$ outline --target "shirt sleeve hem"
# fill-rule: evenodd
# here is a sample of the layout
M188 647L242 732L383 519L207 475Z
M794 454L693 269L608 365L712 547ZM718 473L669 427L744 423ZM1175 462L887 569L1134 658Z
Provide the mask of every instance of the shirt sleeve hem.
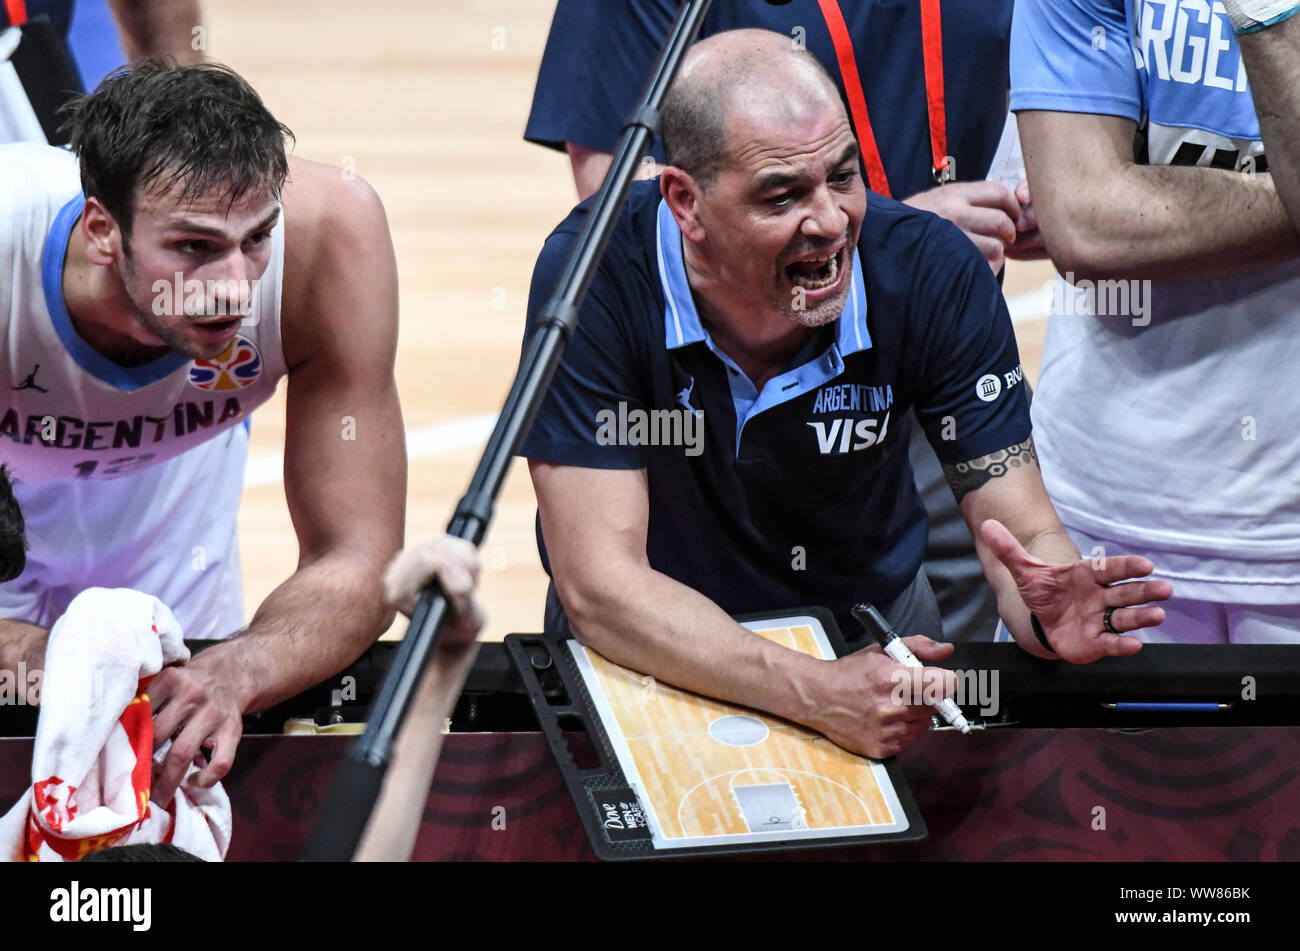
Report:
M1114 115L1130 119L1136 122L1141 120L1141 104L1129 97L1099 94L1086 94L1032 90L1019 90L1012 93L1010 107L1011 112L1039 110L1108 115Z
M617 447L602 447L596 450L589 446L563 445L540 445L526 444L520 452L519 456L532 461L583 468L606 470L634 470L647 468L647 461L639 455L628 454Z

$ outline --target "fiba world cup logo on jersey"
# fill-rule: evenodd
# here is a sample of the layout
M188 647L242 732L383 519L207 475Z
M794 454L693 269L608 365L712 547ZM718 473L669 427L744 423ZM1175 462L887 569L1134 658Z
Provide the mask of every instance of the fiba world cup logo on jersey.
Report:
M253 383L259 378L262 368L261 357L254 344L244 336L236 336L229 346L214 359L198 359L191 361L188 372L190 383L198 389L212 391L226 391L240 389Z

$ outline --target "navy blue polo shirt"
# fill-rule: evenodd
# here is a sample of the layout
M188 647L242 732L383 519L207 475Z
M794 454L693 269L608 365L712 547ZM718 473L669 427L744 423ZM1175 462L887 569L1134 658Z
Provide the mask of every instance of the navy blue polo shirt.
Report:
M839 318L813 333L785 370L758 391L734 362L714 344L695 307L683 262L681 232L660 197L657 181L635 183L583 306L575 332L520 454L530 459L586 468L647 470L649 498L647 553L651 567L699 591L731 614L818 603L834 611L843 631L853 631L849 608L862 599L886 606L913 580L922 562L928 526L907 456L912 407L941 461L958 464L1028 439L1031 425L1012 327L998 284L975 246L951 223L888 199L871 195L859 240L849 298ZM529 330L539 317L592 202L579 205L547 240L534 271L529 303Z
M529 141L561 149L566 141L607 152L614 151L623 125L634 108L680 6L679 0L558 0L524 136ZM841 0L839 5L850 34L873 131L893 196L902 199L934 187L922 52L920 5L916 0ZM947 138L959 181L980 180L987 175L1007 114L1009 40L1013 0L946 0L941 9ZM844 83L828 27L817 0L794 0L779 8L757 0L714 0L701 28L700 38L736 28L766 28L798 39L828 69L844 97ZM661 146L656 142L653 155L662 162Z

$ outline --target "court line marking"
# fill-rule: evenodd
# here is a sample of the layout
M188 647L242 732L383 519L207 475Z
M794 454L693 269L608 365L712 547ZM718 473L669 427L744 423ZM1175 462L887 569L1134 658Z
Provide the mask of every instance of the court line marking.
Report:
M807 811L800 800L798 792L789 778L779 771L766 768L776 773L790 791L791 797L794 801L795 813L791 818L791 831L805 831L809 828L807 824ZM736 791L736 780L744 771L733 774L730 778L728 785L734 802L737 809L750 832L763 832L762 828L757 830L751 825ZM751 787L755 785L773 785L761 783L744 784L741 788ZM756 772L764 767L752 767L751 770ZM870 814L868 809L868 819Z
M810 826L802 830L790 830L798 832L811 832L839 829L848 834L849 830L898 824L884 795L874 771L869 769L868 774L880 793L887 817L883 822L874 821L869 807L852 789L830 778L810 771L784 766L775 767L759 766L725 771L700 781L682 794L676 813L677 826L683 835L671 838L702 839L716 838L721 835L736 835L736 833L720 833L716 834L696 833L686 833L683 811L689 799L698 788L713 781L727 777L729 793L732 776L736 774L759 770L767 770L775 772L782 770L799 775L811 777L841 789L861 806L867 818L866 823L857 823L850 825L826 825ZM790 838L804 838L807 836L790 836ZM799 794L795 789L796 802Z
M751 711L739 714L727 713L723 716L749 716L761 721L768 727L769 735L780 733L787 736L792 735L797 739L801 739L808 733L808 729L783 721L769 722L764 716ZM656 741L708 737L713 737L707 730L687 732L682 731L660 734L642 734L634 736L624 734L627 741ZM819 734L813 734L816 739L826 739Z
M482 446L486 441L496 422L499 413L493 412L473 416L457 418L406 431L406 445L408 460L424 458ZM1006 298L1013 325L1025 325L1047 319L1050 296L1043 288ZM276 484L282 481L283 452L261 454L249 457L245 471L244 486L248 488Z
M499 415L493 412L469 417L458 418L407 431L406 444L408 460L428 457L481 446L486 442ZM274 453L265 453L250 457L246 463L244 486L251 487L279 483L282 479L283 451Z

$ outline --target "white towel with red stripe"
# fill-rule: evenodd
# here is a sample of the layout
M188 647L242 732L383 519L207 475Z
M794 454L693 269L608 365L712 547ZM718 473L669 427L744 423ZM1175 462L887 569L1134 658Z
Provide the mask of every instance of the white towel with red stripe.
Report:
M155 757L160 763L170 743L154 753L153 717L146 691L151 679L170 663L189 660L179 624L169 608L158 599L133 590L93 588L79 594L50 631L40 689L40 709L32 763L32 786L0 821L0 859L15 861L75 861L88 852L116 845L169 842L209 861L222 861L230 842L231 812L228 796L219 784L205 789L192 782L198 767L192 764L168 807L162 808L149 799Z

